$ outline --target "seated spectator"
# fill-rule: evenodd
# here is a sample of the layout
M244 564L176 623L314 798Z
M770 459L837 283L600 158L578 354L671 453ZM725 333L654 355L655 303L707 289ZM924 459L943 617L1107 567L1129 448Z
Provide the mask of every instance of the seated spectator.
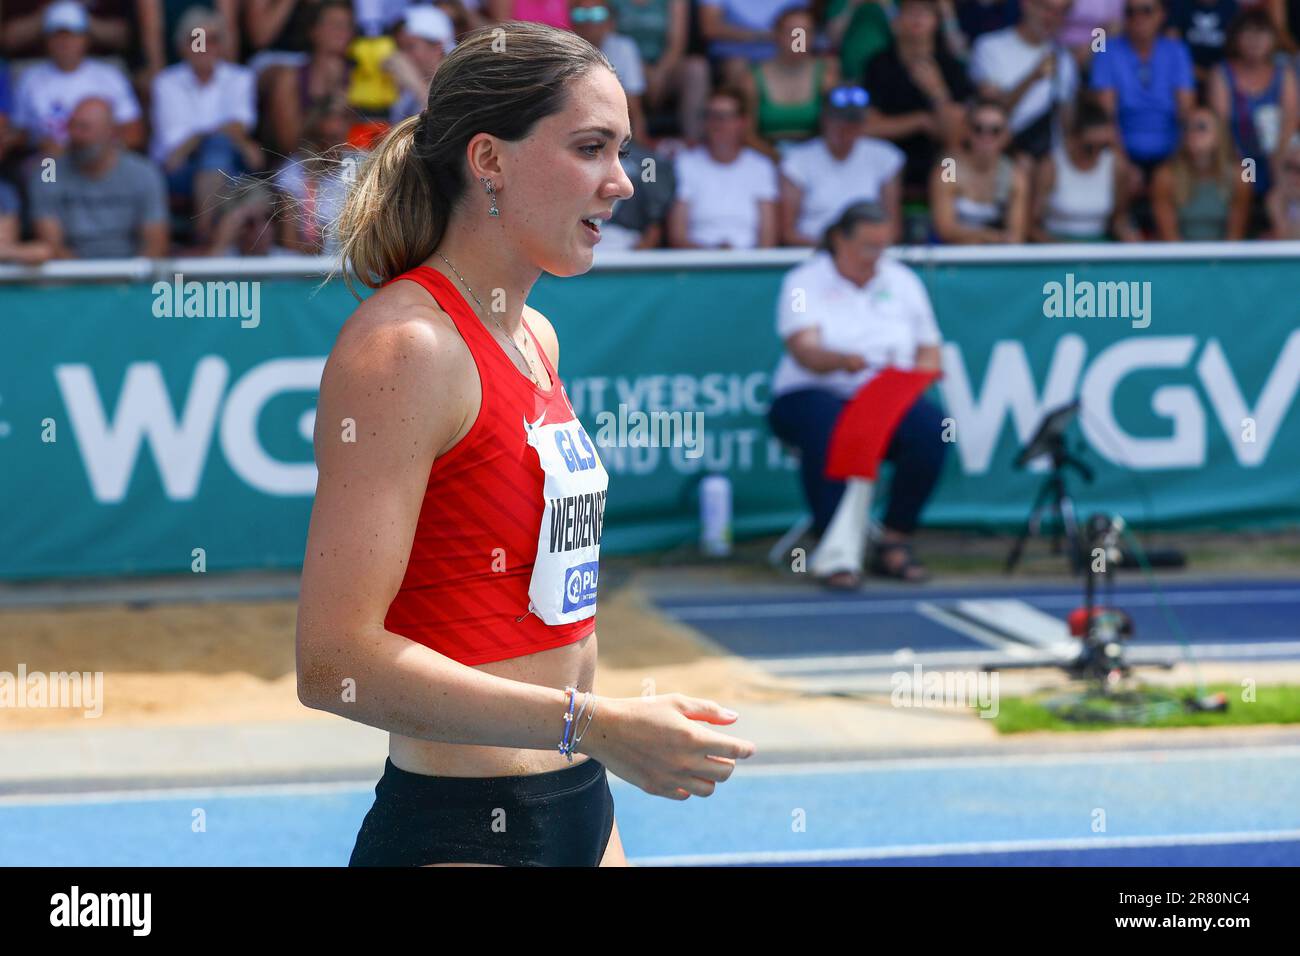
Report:
M822 109L822 135L806 143L790 147L781 163L781 244L789 246L816 246L825 231L847 206L860 201L878 202L885 210L897 236L900 225L901 172L904 164L904 154L891 143L862 135L867 95L861 87L843 86L831 90Z
M957 244L1023 243L1027 237L1030 197L1029 178L1023 166L1006 154L1011 140L1007 113L998 100L978 100L971 106L968 127L969 145L955 151L952 165L936 164L930 182L930 206L936 235L941 242Z
M867 68L864 83L871 97L867 115L866 133L895 143L906 155L903 185L905 200L925 202L930 174L944 146L957 141L961 134L965 103L975 91L962 66L951 55L939 34L939 7L935 0L901 0L893 25L893 45L873 58Z
M1110 38L1120 36L1123 28L1124 0L1073 0L1057 38L1069 51L1074 58L1081 74L1087 75L1096 44L1108 42Z
M274 221L276 206L275 195L263 181L249 177L242 177L229 183L218 196L215 203L217 213L212 242L201 254L217 257L274 256L295 255L295 251L275 243L276 231Z
M601 242L596 247L597 253L658 248L664 243L667 216L675 195L675 178L671 163L652 153L634 140L630 145L627 154L619 162L636 189L630 198L615 201L612 218L601 227Z
M744 97L740 92L724 88L711 95L706 109L704 145L677 154L675 165L677 196L668 216L669 245L678 248L747 248L776 246L778 235L777 206L778 186L776 167L769 158L744 144L747 122Z
M301 142L305 116L315 107L330 100L337 94L348 95L351 68L347 53L355 34L352 7L343 0L325 0L315 6L313 20L308 28L309 56L299 67L276 67L273 76L267 118L269 122L264 140L280 155L290 154Z
M811 14L806 8L794 7L781 14L776 21L776 35L783 38L803 37L806 45L784 40L778 44L773 59L753 64L741 74L741 89L746 95L748 114L751 120L747 144L774 159L780 159L778 146L810 139L817 134L819 112L826 92L838 83L838 66L834 58L812 54L815 25Z
M47 180L38 169L30 178L27 191L35 237L53 246L55 258L117 258L139 256L155 258L167 255L169 245L166 188L161 172L145 158L119 146L111 104L105 99L91 97L80 100L67 123L67 158L59 162L57 176Z
M610 0L618 30L635 41L642 59L645 75L644 108L648 114L661 113L676 99L678 133L692 146L699 145L703 135L701 115L707 100L710 84L709 66L705 57L687 54L690 25L690 0Z
M18 190L8 183L0 180L0 262L24 265L39 265L53 257L55 250L49 242L42 240L21 242L21 203Z
M1273 21L1263 9L1243 10L1229 27L1226 60L1210 74L1209 100L1215 111L1231 130L1234 143L1242 159L1254 160L1254 192L1261 203L1273 185L1272 158L1282 144L1289 142L1297 127L1297 83L1295 74L1287 63L1277 57L1279 36Z
M1227 30L1239 10L1237 0L1168 0L1168 34L1182 39L1188 47L1198 87L1203 89L1208 82L1211 70L1224 60L1226 54Z
M775 55L778 42L788 43L790 38L779 38L776 33L776 17L799 0L697 0L699 31L707 45L708 58L721 67L722 86L740 88L750 64L770 59Z
M436 7L420 5L408 7L396 38L398 50L385 65L401 87L401 92L390 112L389 121L395 124L408 117L422 112L427 104L429 84L445 56L455 47L453 22L447 14Z
M249 137L256 124L255 81L251 69L225 61L224 50L229 34L223 21L209 9L191 6L177 25L174 41L182 62L166 68L156 76L151 94L153 139L149 155L165 172L170 195L190 201L195 217L195 238L201 245L209 240L213 217L212 202L224 180L266 167L261 146ZM200 29L206 41L201 46L191 40Z
M1152 205L1157 238L1166 241L1207 241L1244 239L1251 212L1252 186L1244 180L1229 136L1220 119L1208 107L1195 107L1190 115L1180 147L1170 160L1157 169L1152 180Z
M79 5L86 16L87 53L97 57L117 57L125 61L130 54L135 42L133 19L136 9L134 0L87 0ZM37 58L45 53L44 35L49 31L44 22L50 8L60 4L48 4L46 0L5 0L0 6L0 47L5 55L17 59Z
M605 54L613 66L622 86L628 103L629 119L633 138L644 145L649 142L642 97L645 90L645 76L638 47L632 39L616 31L610 8L603 0L571 0L569 13L573 31Z
M363 137L369 140L386 132L389 127L389 117L401 94L397 81L389 67L399 50L393 34L402 22L405 0L352 0L356 33L344 52L350 66L347 89L348 103L353 108L356 119L349 139Z
M251 54L248 64L260 77L266 68L275 65L296 67L306 62L311 48L310 31L319 14L319 6L332 0L241 0L243 12L243 36Z
M1042 242L1088 242L1105 241L1113 237L1126 241L1136 241L1141 237L1130 220L1128 203L1131 178L1126 160L1116 145L1114 127L1107 112L1094 102L1085 101L1080 106L1062 144L1056 146L1038 163L1030 221L1031 239Z
M351 118L345 100L339 95L332 100L317 105L307 119L303 143L274 174L273 183L283 202L284 214L279 217L279 243L296 253L311 255L337 253L337 237L333 230L363 154L347 146L346 139Z
M1266 237L1277 240L1300 240L1300 135L1296 135L1281 155L1276 183L1267 198L1266 206L1269 222L1269 231Z
M911 268L882 254L889 244L892 227L882 207L864 202L849 207L827 231L816 254L785 275L777 305L777 330L786 347L771 380L772 401L767 418L775 436L799 449L803 490L813 515L812 531L819 536L825 532L843 493L844 483L823 476L831 436L844 405L877 371L890 366L903 369L939 369L941 337L926 289ZM919 397L897 426L885 456L894 466L882 536L874 560L875 573L908 581L924 580L926 570L913 559L907 543L936 484L946 452L940 409L925 397ZM844 571L827 579L833 587L855 587L856 575ZM796 303L795 289L804 294Z
M144 90L149 89L155 76L165 67L181 62L180 54L174 40L182 16L191 6L193 0L136 0L140 52L143 60ZM241 61L241 45L239 0L213 0L212 7L226 25L230 25L226 35L225 58L234 64Z
M1109 39L1106 49L1094 56L1090 83L1098 101L1117 122L1126 156L1141 171L1143 184L1148 183L1153 170L1170 155L1178 145L1181 125L1194 104L1194 79L1189 51L1183 41L1161 35L1164 19L1162 0L1127 0L1125 9L1126 35Z
M120 139L128 148L138 149L144 146L145 130L139 103L125 75L119 70L98 61L87 59L89 19L84 9L73 0L57 0L45 8L43 22L48 59L33 65L22 73L15 92L14 123L26 133L29 143L40 157L59 156L67 142L70 116L79 102L92 94L109 102Z
M484 0L488 16L495 21L520 20L542 23L558 28L567 29L571 27L568 0Z
M1000 99L1009 112L1013 151L1025 153L1036 159L1046 154L1059 135L1059 129L1069 124L1069 113L1078 81L1077 68L1073 59L1056 38L1072 0L1023 0L1021 21L1014 26L979 36L972 49L970 75L982 97Z

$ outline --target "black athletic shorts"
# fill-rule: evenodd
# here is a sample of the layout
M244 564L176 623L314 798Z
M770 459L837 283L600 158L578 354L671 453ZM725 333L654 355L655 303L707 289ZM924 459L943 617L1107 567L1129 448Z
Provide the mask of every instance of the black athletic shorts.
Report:
M603 764L590 757L574 766L539 774L477 778L424 775L397 768L389 758L375 790L377 798L362 823L348 866L419 866L432 863L481 863L514 866L597 866L603 856L614 826L614 805Z

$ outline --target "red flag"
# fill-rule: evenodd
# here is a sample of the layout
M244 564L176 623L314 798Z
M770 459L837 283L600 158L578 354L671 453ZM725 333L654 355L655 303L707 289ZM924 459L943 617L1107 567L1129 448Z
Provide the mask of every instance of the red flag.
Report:
M854 478L876 479L880 462L883 458L898 424L917 399L942 374L937 370L905 370L888 366L862 386L842 410L831 437L824 474L828 479L839 480Z

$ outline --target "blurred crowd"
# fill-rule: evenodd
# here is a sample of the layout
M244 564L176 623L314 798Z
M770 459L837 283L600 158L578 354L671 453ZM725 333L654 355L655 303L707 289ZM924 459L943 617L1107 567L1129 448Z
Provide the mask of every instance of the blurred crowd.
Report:
M606 52L627 92L635 141L624 165L638 188L603 231L600 249L811 247L849 204L868 200L886 208L895 239L912 243L989 243L1300 238L1300 136L1297 132L1300 0L571 0L210 0L0 0L0 261L36 264L50 259L181 255L248 256L331 253L331 225L366 150L390 125L424 109L429 80L463 33L501 20L534 20L573 30Z

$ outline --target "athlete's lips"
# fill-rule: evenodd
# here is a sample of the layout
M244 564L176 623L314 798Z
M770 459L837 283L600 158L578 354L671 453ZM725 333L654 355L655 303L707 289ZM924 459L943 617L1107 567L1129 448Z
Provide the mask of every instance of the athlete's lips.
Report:
M580 222L594 242L598 242L601 237L600 224L601 220L610 218L611 213L607 213L596 216L584 218Z

